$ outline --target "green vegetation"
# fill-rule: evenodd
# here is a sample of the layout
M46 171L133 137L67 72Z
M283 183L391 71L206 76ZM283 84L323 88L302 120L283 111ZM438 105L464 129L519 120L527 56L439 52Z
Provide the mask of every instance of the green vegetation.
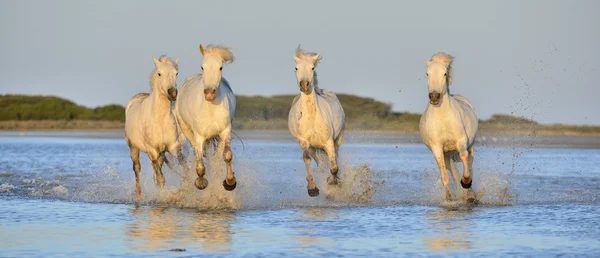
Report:
M124 107L118 105L108 105L99 107L92 109L78 105L70 101L61 98L50 96L35 96L13 95L0 95L0 121L15 120L19 121L36 120L97 120L120 121L124 121L125 117Z
M0 95L0 130L57 129L123 129L125 114L124 107L120 105L108 105L95 108L88 108L58 97L46 96ZM418 134L418 126L421 114L392 112L391 105L373 99L344 94L338 94L346 114L347 130L376 131L411 134ZM237 103L236 114L233 124L234 130L287 130L287 120L290 107L295 95L281 95L272 97L250 96L237 96ZM543 125L529 119L509 115L497 114L488 119L480 121L480 132L484 134L555 135L600 135L600 126Z

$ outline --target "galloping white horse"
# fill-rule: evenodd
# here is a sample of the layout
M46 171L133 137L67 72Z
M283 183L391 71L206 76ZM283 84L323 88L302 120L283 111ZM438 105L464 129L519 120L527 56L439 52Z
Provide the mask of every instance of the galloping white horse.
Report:
M441 52L434 55L430 61L425 61L427 69L427 77L429 96L429 103L420 121L420 132L423 142L432 152L440 171L446 199L451 200L451 195L448 185L449 181L446 169L450 170L454 178L457 188L460 180L461 186L466 189L470 189L472 182L472 164L474 156L474 142L478 129L478 118L471 104L465 97L458 95L450 95L449 86L452 82L453 71L451 65L454 57ZM458 172L453 163L457 155L462 162L464 167L462 179L459 179ZM471 202L473 197L469 197Z
M195 150L197 164L196 169L198 177L194 184L198 189L203 190L208 186L208 181L204 178L205 168L203 161L203 153L206 142L216 137L219 139L218 153L223 155L227 171L226 179L222 182L224 187L228 192L234 190L237 184L231 167L232 155L230 146L231 136L231 123L235 115L236 99L226 79L222 77L222 70L225 63L233 62L234 58L228 47L208 45L205 49L201 43L199 48L203 58L202 68L203 73L192 76L186 79L181 87L179 99L176 103L175 110L176 117L183 133Z
M319 195L319 190L314 183L310 167L311 165L311 157L317 161L316 154L317 149L324 150L327 154L330 160L330 169L331 175L327 180L328 184L333 185L338 184L338 169L337 160L338 150L343 140L343 133L345 125L345 115L342 106L337 97L333 92L320 89L318 86L317 74L315 68L321 58L320 54L303 52L299 45L294 56L297 83L302 93L294 99L291 108L288 119L288 127L291 134L298 142L303 153L303 159L306 167L308 195L314 197Z
M183 166L184 159L181 153L181 143L175 119L171 111L171 101L175 101L177 96L177 90L178 60L173 61L162 55L159 59L153 58L155 67L150 76L150 93L140 93L134 96L128 103L126 107L125 138L129 148L136 180L136 199L139 200L141 196L141 190L139 176L140 172L139 151L147 153L154 169L154 180L155 184L163 189L165 180L161 170L163 162L167 162L163 154L167 151L178 158L180 164Z

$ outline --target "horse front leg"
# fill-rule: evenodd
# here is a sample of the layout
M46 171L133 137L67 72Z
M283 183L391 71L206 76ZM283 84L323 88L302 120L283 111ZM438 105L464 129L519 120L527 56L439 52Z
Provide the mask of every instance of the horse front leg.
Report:
M472 183L473 172L474 148L474 146L471 146L468 150L467 154L466 163L462 156L461 158L462 162L466 165L463 166L465 166L463 174L463 179L461 180L461 184L463 187L468 189L467 194L467 198L466 198L468 202L476 202L476 195L474 191L473 191L471 187ZM467 184L463 184L463 180L469 183ZM469 187L464 187L467 186Z
M206 139L196 134L195 139L193 146L195 151L196 161L196 172L198 176L198 177L195 181L195 186L200 190L205 190L208 185L208 181L204 178L205 174L205 167L203 161L203 156L204 146Z
M305 164L306 170L306 179L307 183L308 195L311 197L315 197L319 195L319 190L314 183L313 176L311 170L311 149L307 141L301 141L300 143L300 147L303 153L303 160Z
M329 140L325 145L324 149L328 156L330 160L330 171L331 175L327 178L327 183L330 185L335 185L339 183L338 173L337 154L337 148L334 143L333 140Z
M466 148L465 148L459 151L460 158L463 164L463 176L461 180L461 185L464 189L468 189L471 188L472 184L472 180L470 170L471 169L472 157L469 152Z
M136 183L135 181L135 183L136 201L139 202L141 198L140 174L141 164L140 166L139 155L139 149L130 145L128 141L128 143L130 150L130 155L133 165L133 169L135 176Z
M219 143L219 147L220 151L219 152L223 154L223 158L226 164L226 178L223 182L224 189L228 191L232 191L236 188L237 184L231 164L232 160L231 141L231 133L230 129L226 129L219 135L221 142Z
M442 149L433 149L432 147L432 152L439 168L440 172L441 179L445 193L445 197L447 201L451 201L452 197L449 188L449 180L447 171L445 165L445 157L444 153Z

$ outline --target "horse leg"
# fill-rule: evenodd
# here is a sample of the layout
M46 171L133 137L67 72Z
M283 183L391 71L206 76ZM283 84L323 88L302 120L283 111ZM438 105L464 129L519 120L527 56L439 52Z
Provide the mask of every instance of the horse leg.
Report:
M440 171L441 179L445 192L445 197L448 202L452 199L448 184L449 184L449 180L445 165L445 155L442 149L432 149L433 154L438 166Z
M325 145L325 151L327 154L330 160L330 171L331 175L327 179L328 184L330 185L334 185L338 184L339 180L337 175L338 171L337 158L337 153L335 145L333 140L329 140Z
M459 192L460 177L458 171L450 154L445 154L444 157L445 164L447 169L449 169L452 174L455 184L456 193L458 196Z
M316 163L319 168L320 166L322 161L318 155L317 149L312 147L309 147L308 150L309 157L313 159Z
M163 163L167 165L167 166L170 170L174 170L174 169L168 159L165 154L164 154L159 157L159 163L162 164L163 164Z
M184 173L187 169L187 167L185 162L185 158L182 153L182 148L181 144L177 143L176 143L169 147L169 148L168 152L173 156L177 157L178 162L180 166L184 169Z
M204 178L205 172L205 167L203 163L203 155L205 140L206 139L196 134L195 139L193 146L195 151L196 159L196 172L198 176L198 177L195 182L195 186L200 190L204 190L208 185L208 181Z
M461 180L461 186L465 189L469 189L470 187L471 189L472 181L470 170L472 159L470 156L469 151L467 151L467 149L463 147L459 152L460 158L463 164L463 177Z
M231 161L232 163L232 153L230 145L231 139L231 134L230 130L224 130L220 135L221 142L219 147L223 156L226 166L227 173L226 178L223 182L224 189L228 191L232 191L236 188L237 184L232 168Z
M335 141L335 148L336 156L338 155L339 151L339 149L343 141L343 132L342 132Z
M305 142L300 142L300 146L303 153L303 160L305 164L306 170L306 179L307 183L308 195L311 197L315 197L319 195L319 190L314 183L313 178L313 176L311 170L311 148L313 152L314 154L314 149L312 149L307 142L303 141Z
M140 170L141 168L139 160L139 149L132 146L128 142L130 149L130 153L131 159L133 163L133 169L135 176L136 184L135 182L136 201L140 202L141 196L140 175Z
M154 170L154 183L161 189L165 188L164 187L165 180L162 171L163 160L161 158L162 154L160 154L155 151L149 151L148 154Z

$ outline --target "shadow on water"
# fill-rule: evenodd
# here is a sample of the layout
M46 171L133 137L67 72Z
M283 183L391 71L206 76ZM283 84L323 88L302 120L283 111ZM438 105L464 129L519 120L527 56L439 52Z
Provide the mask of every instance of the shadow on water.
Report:
M231 224L234 218L234 211L214 210L195 211L197 210L157 207L133 207L129 211L133 220L125 225L125 231L126 240L131 249L141 251L171 250L183 246L213 253L223 253L231 251Z
M438 209L428 212L424 218L426 224L432 232L432 236L424 237L423 241L428 250L433 252L466 251L474 248L472 240L473 236L472 229L476 226L474 221L470 220L469 217L474 211L470 208L461 208L459 209Z

